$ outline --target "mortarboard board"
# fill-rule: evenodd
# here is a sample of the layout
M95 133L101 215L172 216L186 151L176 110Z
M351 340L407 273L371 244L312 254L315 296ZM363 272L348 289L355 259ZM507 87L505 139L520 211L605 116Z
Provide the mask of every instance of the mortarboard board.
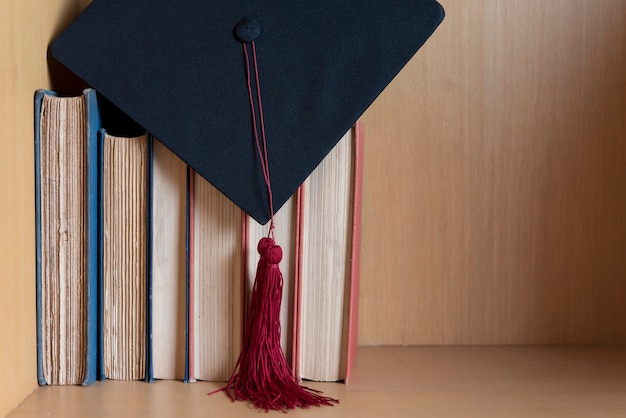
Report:
M271 217L263 172L254 142L249 95L246 85L246 67L240 40L255 40L272 185L273 209L277 211L422 45L443 19L443 8L433 0L262 0L256 1L212 0L94 0L84 11L50 46L51 55L145 128L258 222L265 224Z

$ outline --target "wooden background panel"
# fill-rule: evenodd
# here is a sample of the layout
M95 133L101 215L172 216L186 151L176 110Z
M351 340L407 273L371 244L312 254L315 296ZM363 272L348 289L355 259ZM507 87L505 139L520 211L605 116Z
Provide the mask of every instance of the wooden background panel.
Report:
M481 1L443 0L447 18L423 48L365 114L366 140L360 332L360 344L429 344L626 342L626 45L626 2L619 0L487 0Z
M77 0L48 0L43 2L35 0L3 1L0 32L0 85L0 187L0 337L0 416L4 416L27 394L36 387L35 293L34 190L33 100L35 88L50 87L46 61L46 49L50 40L79 10Z

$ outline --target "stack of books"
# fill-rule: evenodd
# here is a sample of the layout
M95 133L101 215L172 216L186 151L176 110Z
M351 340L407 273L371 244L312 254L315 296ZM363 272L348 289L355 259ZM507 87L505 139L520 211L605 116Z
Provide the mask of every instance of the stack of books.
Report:
M226 381L230 376L240 351L245 318L258 259L256 244L268 232L149 133L111 131L103 114L105 100L90 88L82 96L65 97L40 89L35 95L38 378L41 385L88 385L96 379L139 380L169 379L190 382L197 380ZM362 129L359 123L346 134L276 215L275 239L285 252L280 267L284 277L281 332L283 350L297 378L318 381L348 381L356 352L359 269L362 160Z

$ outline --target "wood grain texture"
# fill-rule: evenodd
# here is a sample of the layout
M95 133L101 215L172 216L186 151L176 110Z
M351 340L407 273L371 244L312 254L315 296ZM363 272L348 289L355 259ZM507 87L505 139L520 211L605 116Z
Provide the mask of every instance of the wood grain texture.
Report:
M443 0L447 15L442 25L363 117L366 127L360 344L626 343L626 121L626 3L620 0L478 1Z
M0 21L0 83L0 174L0 272L0 333L0 417L4 415L26 395L36 387L35 292L34 192L34 156L33 101L35 89L50 86L46 56L46 48L50 40L78 10L76 0L53 0L42 2L31 0L14 1L3 0Z

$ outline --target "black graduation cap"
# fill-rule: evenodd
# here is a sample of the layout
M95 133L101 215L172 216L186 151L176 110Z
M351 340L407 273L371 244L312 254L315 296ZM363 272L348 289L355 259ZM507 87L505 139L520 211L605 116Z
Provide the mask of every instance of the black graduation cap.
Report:
M145 128L252 217L263 224L269 220L270 214L263 171L254 141L246 68L252 68L251 58L247 65L241 42L254 40L273 198L275 212L286 201L433 32L445 15L435 0L95 0L50 46L51 55ZM255 79L253 75L254 104L258 102Z

